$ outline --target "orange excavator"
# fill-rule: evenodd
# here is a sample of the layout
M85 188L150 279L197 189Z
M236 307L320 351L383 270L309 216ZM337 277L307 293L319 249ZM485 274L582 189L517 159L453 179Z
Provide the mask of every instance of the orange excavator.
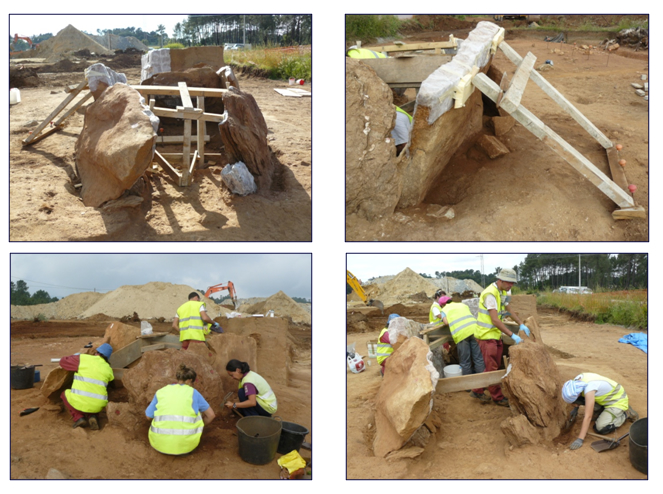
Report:
M209 286L205 294L205 297L209 298L211 294L217 292L222 291L227 289L234 306L235 310L239 310L240 303L237 298L237 294L235 290L234 285L231 281L228 281L226 285L222 284L218 284L213 286Z
M26 36L22 36L18 34L14 34L13 41L14 42L10 43L10 56L20 53L22 52L18 51L14 51L18 40L23 40L27 42L30 47L30 50L35 49L38 45L33 44L32 40L28 37Z

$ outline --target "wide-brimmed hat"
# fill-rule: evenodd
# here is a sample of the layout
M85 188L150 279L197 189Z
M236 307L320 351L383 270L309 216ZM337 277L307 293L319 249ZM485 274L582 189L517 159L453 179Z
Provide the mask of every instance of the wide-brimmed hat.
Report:
M517 277L516 272L512 269L503 269L498 273L497 278L500 280L508 282L517 283Z

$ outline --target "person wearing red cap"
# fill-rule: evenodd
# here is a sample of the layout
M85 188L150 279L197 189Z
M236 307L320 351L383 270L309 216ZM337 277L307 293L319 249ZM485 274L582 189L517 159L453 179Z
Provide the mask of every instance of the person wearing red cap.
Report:
M73 428L90 426L91 430L99 430L99 426L97 414L105 407L108 402L107 387L109 382L114 379L113 371L108 362L113 350L111 344L105 343L97 348L94 355L84 354L67 356L60 359L59 364L63 369L75 372L72 388L64 391L61 395L64 404L74 420Z

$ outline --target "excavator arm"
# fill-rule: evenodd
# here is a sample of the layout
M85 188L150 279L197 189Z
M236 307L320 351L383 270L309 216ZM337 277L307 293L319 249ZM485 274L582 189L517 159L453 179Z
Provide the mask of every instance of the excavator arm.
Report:
M362 300L367 306L373 306L379 308L382 314L384 314L384 307L382 303L378 300L369 299L362 287L358 279L350 272L346 270L347 275L346 279L348 284L352 289Z
M205 297L209 298L211 294L224 290L228 290L231 299L233 303L233 305L236 310L239 309L240 303L237 298L237 295L235 290L234 285L231 281L228 281L226 285L222 284L219 284L208 287L208 288L205 294Z

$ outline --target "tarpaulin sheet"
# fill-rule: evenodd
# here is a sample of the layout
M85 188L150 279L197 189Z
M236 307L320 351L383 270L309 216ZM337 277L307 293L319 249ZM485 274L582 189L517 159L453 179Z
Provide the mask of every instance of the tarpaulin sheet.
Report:
M648 353L647 349L648 343L647 344L648 337L647 339L647 334L643 333L633 333L625 335L617 341L621 343L631 344L635 346L640 349L646 353Z

